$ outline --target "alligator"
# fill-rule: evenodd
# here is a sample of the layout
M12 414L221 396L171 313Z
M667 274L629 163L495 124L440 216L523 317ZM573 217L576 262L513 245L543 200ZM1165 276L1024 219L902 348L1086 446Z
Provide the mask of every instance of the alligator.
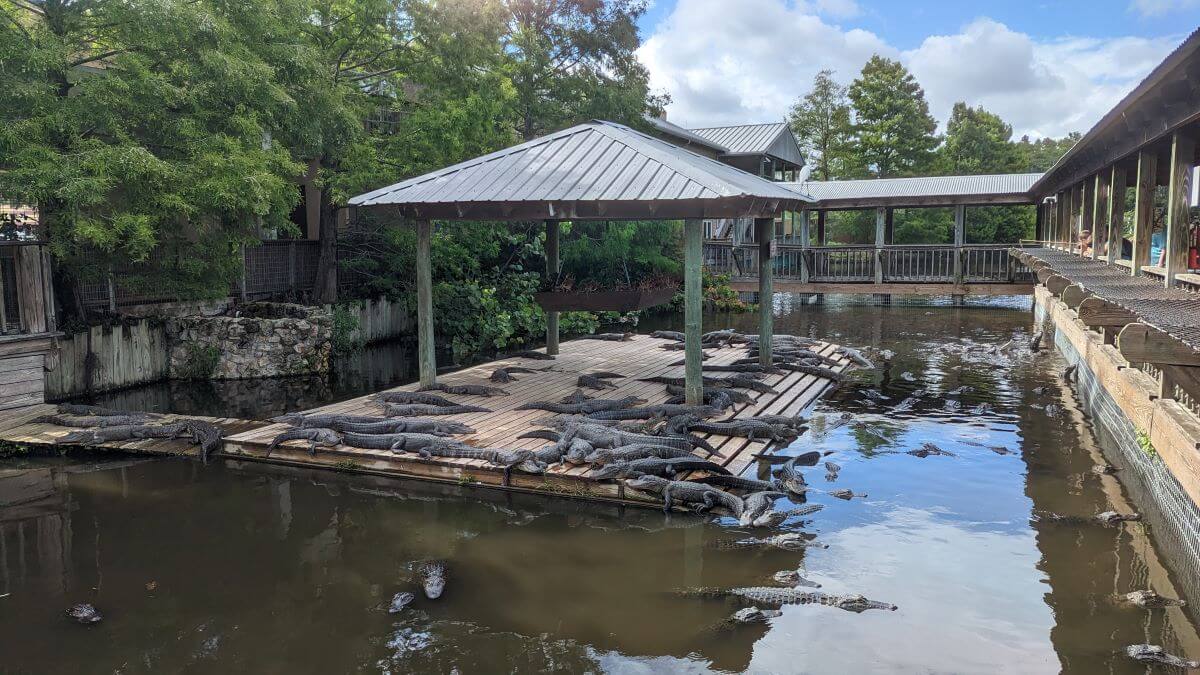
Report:
M576 403L558 403L542 401L527 403L517 407L516 410L528 410L539 409L560 414L586 414L623 409L645 402L645 400L637 397L630 396L619 399L593 399Z
M956 457L954 453L943 450L934 444L927 442L917 449L908 451L905 453L916 457L925 458L931 456L943 456Z
M772 352L772 360L782 362L799 362L836 367L841 365L841 361L835 358L818 353L808 349L785 349L774 348ZM761 355L757 349L752 349L747 352L747 358L759 359Z
M600 467L616 462L625 462L649 457L668 458L683 458L692 457L691 451L684 449L660 445L646 444L633 444L612 448L605 448L595 449L583 458L585 462ZM568 451L568 462L572 461L569 456L572 452ZM583 439L574 439L581 442Z
M1073 364L1068 366L1063 370L1062 375L1063 380L1069 382L1075 382L1078 365L1077 364Z
M721 390L705 390L703 397L704 405L725 410L733 407L738 404L727 394L736 392L730 389L723 389ZM685 394L681 394L672 396L663 402L667 405L685 405L687 400Z
M711 486L689 481L672 481L658 476L644 475L625 482L626 487L661 495L664 502L664 512L668 512L677 501L697 512L707 511L718 506L722 507L735 517L740 518L745 504L740 497Z
M861 498L865 498L869 495L855 493L848 489L840 489L832 491L828 493L831 496L848 501L856 497Z
M1035 352L1039 351L1041 343L1043 339L1043 331L1039 331L1033 335L1030 341L1029 346L1030 351Z
M747 376L738 376L717 378L713 377L702 377L702 386L706 388L737 388L748 389L762 393L775 394L780 393L767 384ZM686 387L686 378L677 377L655 376L643 379L639 381L659 383L669 386Z
M806 516L821 511L825 506L821 504L810 504L787 510L784 513L789 516Z
M776 478L778 479L779 486L789 493L796 495L802 495L809 489L803 474L796 469L796 465L804 455L800 455L792 458L781 467Z
M750 624L763 623L772 618L776 618L783 615L781 610L765 610L754 607L747 607L738 610L724 621L725 625L746 625Z
M1113 511L1106 511L1090 516L1080 516L1062 515L1050 512L1035 512L1035 522L1051 522L1076 525L1089 524L1099 524L1109 526L1115 525L1121 522L1140 521L1142 518L1140 514L1134 513L1124 514Z
M556 438L552 432L539 431L527 432L518 438L546 438L564 443L577 437L587 441L596 447L616 447L635 444L662 445L691 451L697 447L705 449L710 455L715 454L715 449L704 440L694 436L657 436L633 433L597 424L564 419L550 422L562 432Z
M845 376L841 373L824 367L807 364L782 362L775 365L785 370L789 370L827 379L838 382L842 381Z
M609 371L592 371L585 374L593 377L603 379L624 379L627 377L621 374Z
M786 512L777 511L773 509L769 509L748 524L753 527L774 528L780 526L788 517Z
M673 477L682 472L693 470L703 470L708 472L729 475L729 470L720 465L697 457L670 458L650 457L622 462L614 462L603 466L593 471L592 476L595 480L604 480L616 478L623 478L647 474Z
M749 339L734 329L722 329L724 330L713 331L703 334L700 341L705 344L728 345L738 342L746 343Z
M1162 646L1145 644L1126 646L1125 652L1129 657L1142 662L1151 662L1184 669L1195 669L1200 668L1200 661L1187 659L1167 653Z
M451 385L440 383L435 384L421 388L420 391L425 391L438 390L449 394L460 395L466 395L488 397L509 395L508 391L501 388L482 385L474 385L470 384L462 385Z
M331 429L340 433L351 432L363 434L426 433L443 436L475 433L474 429L462 423L453 421L412 418L399 418L378 422L364 423L342 422L332 421L322 425L304 423L302 427L321 427Z
M220 427L205 421L185 418L177 421L182 424L192 437L193 442L200 447L202 461L206 463L209 456L212 452L220 449L224 431Z
M587 395L581 388L577 388L573 393L560 399L559 403L566 404L575 404L594 399L594 397Z
M851 361L855 365L865 369L872 369L876 366L860 352L856 349L844 346L837 346L835 351Z
M841 469L840 465L836 464L837 463L827 461L825 465L827 472L825 476L826 480L831 482L836 480Z
M744 501L746 505L744 511L739 519L739 523L744 526L754 523L757 519L765 514L773 506L775 499L786 496L783 492L773 491L758 491L750 494L744 497Z
M807 579L801 574L799 570L785 570L774 573L771 578L776 582L794 588L800 587L821 588L821 584Z
M428 560L418 563L416 570L417 576L428 599L438 599L444 591L448 575L446 562L439 560Z
M292 429L278 434L271 442L266 449L265 456L269 456L278 445L288 440L309 440L309 453L315 456L317 444L328 447L334 447L341 444L342 440L341 436L333 430L325 428L306 428L304 429Z
M700 483L734 489L749 491L768 491L780 489L778 485L772 482L730 475L708 475L693 480Z
M531 369L518 366L511 366L511 365L495 369L490 375L489 380L498 383L509 383L517 380L512 374L534 374L538 372L545 372L544 369L540 370Z
M1152 590L1139 590L1119 596L1119 600L1143 608L1149 608L1153 609L1171 607L1179 607L1186 606L1186 601L1162 596Z
M801 550L807 548L828 548L828 545L814 543L802 533L791 532L762 538L751 537L735 540L726 540L718 541L715 545L716 549L731 550L754 548L774 548L786 550Z
M387 417L373 416L329 414L308 414L295 412L271 418L271 421L302 427L328 427L333 424L344 423L372 423L389 421Z
M613 384L605 379L593 375L585 374L580 374L576 383L577 387L589 388L595 390L612 389L616 389L617 385Z
M596 452L595 446L583 439L576 438L571 440L565 452L562 456L561 461L576 466L588 463L588 457Z
M30 421L34 424L51 424L57 426L80 428L106 427L117 426L127 426L143 424L147 421L147 417L143 416L72 416L57 414L39 416Z
M56 440L57 444L75 444L90 445L111 442L141 439L174 439L190 432L182 422L165 425L138 424L107 427L97 429L74 431Z
M660 404L656 405L633 408L627 407L586 413L589 418L597 420L620 420L649 419L657 417L673 418L682 415L688 415L698 418L709 418L719 415L724 412L723 408L706 405L695 406L683 404Z
M802 591L795 588L765 587L744 587L729 589L714 589L708 588L684 592L683 595L694 597L729 598L752 604L762 604L775 606L805 604L819 604L858 613L872 609L895 611L898 609L895 605L869 600L860 595L848 595L842 596L816 592Z
M761 413L752 417L739 419L755 422L763 422L775 425L783 425L799 432L806 429L807 419L799 416L770 414L763 414ZM737 421L737 417L727 421Z
M445 407L450 407L458 405L458 403L441 396L424 392L396 391L394 392L386 392L378 394L373 398L382 403L408 404L431 405Z
M531 350L523 350L507 355L510 357L525 358L535 360L554 360L557 358L553 355L549 355L544 353Z
M389 417L407 417L447 415L494 412L489 409L471 405L440 406L417 404L384 404L385 414Z
M425 447L439 446L468 447L461 441L431 434L419 433L368 434L353 432L343 433L342 443L347 446L364 449L389 450L396 452L401 452L405 451L416 452Z
M710 360L713 356L709 353L701 350L700 358L701 362ZM686 366L686 358L674 362L669 365L673 366Z
M630 341L636 334L628 331L627 333L601 333L579 336L579 339L588 339L606 341Z
M651 337L671 340L679 342L685 342L686 338L685 334L677 331L658 330L651 333Z
M66 615L81 624L86 625L91 625L102 621L103 617L100 613L93 605L86 603L81 603L72 606L66 610Z
M544 469L534 461L534 452L525 449L513 450L502 450L486 448L478 448L462 445L428 445L416 451L422 459L430 459L434 457L469 459L479 459L503 467L503 486L509 486L512 470L520 465L523 470L529 473L541 473Z
M795 439L798 435L796 431L790 427L779 424L773 424L765 421L748 418L727 422L717 422L697 421L686 426L688 430L719 435L743 437L753 440L788 441Z
M734 404L752 404L756 401L752 397L745 393L726 388L714 388L704 387L702 391L706 404L712 399L724 398ZM684 387L680 385L667 384L665 388L667 393L674 397L679 397L684 396L686 392ZM726 409L731 406L719 406Z
M106 408L98 406L67 403L59 403L56 409L59 414L82 416L101 417L138 417L144 419L150 417L155 417L152 414L140 411L125 411Z
M399 592L394 595L388 609L389 614L397 614L402 612L416 598L411 592Z
M1098 475L1112 475L1118 472L1119 468L1110 464L1098 464L1091 467L1091 472Z

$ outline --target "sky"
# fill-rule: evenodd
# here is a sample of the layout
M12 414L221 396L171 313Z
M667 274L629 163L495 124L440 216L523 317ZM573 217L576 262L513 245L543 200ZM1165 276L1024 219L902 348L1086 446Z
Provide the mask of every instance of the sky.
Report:
M667 119L689 128L783 120L796 100L809 90L814 75L824 67L835 70L835 79L847 85L874 53L904 62L924 89L932 113L942 125L957 100L995 112L1014 127L1014 136L1059 137L1071 131L1085 132L1200 24L1200 0L1075 0L1058 2L899 0L648 0L650 6L640 22L642 45L637 55L649 70L652 89L672 95Z

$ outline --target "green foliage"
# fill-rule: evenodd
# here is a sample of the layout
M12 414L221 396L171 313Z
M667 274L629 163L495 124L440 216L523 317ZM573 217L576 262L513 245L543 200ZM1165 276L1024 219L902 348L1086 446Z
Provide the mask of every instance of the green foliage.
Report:
M941 172L950 175L969 175L1019 172L1023 169L1024 159L1019 148L1011 142L1012 128L998 116L980 107L973 108L960 101L954 105L947 127L944 142L938 151L938 161Z
M713 275L706 268L702 273L702 299L706 308L717 311L738 313L751 311L755 309L755 305L742 301L735 290L730 286L731 278L728 274ZM679 311L684 307L685 301L684 294L682 290L672 298L670 306Z
M642 280L667 278L680 279L682 272L680 253L682 242L682 223L678 221L583 221L569 225L564 224L560 242L561 268L560 280L570 278L575 287L589 285L603 288L634 287Z
M220 349L213 345L204 345L192 343L186 346L187 351L182 367L173 375L180 379L208 379L214 372L219 362L221 355Z
M833 78L834 71L825 68L815 76L812 88L803 98L795 103L790 111L789 122L791 128L798 138L812 168L811 175L813 179L820 180L849 177L853 172L851 168L853 155L851 110L846 87L837 83Z
M1148 456L1153 457L1157 455L1157 452L1152 443L1149 435L1142 431L1137 431L1137 442L1142 452Z
M865 65L859 77L849 85L848 94L855 111L855 135L856 165L873 177L912 176L928 169L939 141L935 134L938 125L931 114L922 89L911 74L901 63L875 55Z
M3 459L22 456L30 454L31 450L31 446L23 444L6 441L0 441L0 459Z
M1081 134L1077 132L1072 132L1060 139L1044 138L1033 141L1027 135L1021 138L1017 146L1023 158L1023 170L1031 172L1044 172L1048 170L1072 147L1081 139Z
M334 354L347 354L356 352L362 349L364 345L362 336L356 334L360 326L359 316L356 305L351 303L338 304L333 309L331 334L332 349Z

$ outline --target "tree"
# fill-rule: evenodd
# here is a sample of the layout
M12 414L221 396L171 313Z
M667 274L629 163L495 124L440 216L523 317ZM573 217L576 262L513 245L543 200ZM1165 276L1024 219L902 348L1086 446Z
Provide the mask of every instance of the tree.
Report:
M961 101L954 105L946 130L944 142L939 151L939 170L949 175L970 175L1018 172L1022 170L1023 158L1018 148L1011 142L1012 128L998 116L980 107L974 109Z
M0 195L37 205L52 250L59 259L57 285L69 311L80 310L74 290L81 280L133 262L141 263L141 274L126 274L122 282L185 295L210 295L226 291L239 268L241 244L256 239L259 223L283 223L297 198L290 178L299 170L286 151L268 141L271 122L295 103L275 82L272 69L248 48L253 38L236 30L226 6L216 2L122 2L118 0L0 0L0 143Z
M855 147L857 164L874 177L910 176L925 170L931 162L938 140L935 134L938 125L930 114L923 90L901 63L875 55L865 65L859 77L850 86L848 92L855 114Z
M815 76L811 90L792 106L789 118L790 127L797 136L812 168L810 176L821 181L849 177L853 129L851 122L851 111L846 87L837 83L833 78L834 71L827 69L821 71Z
M1072 147L1081 139L1081 134L1077 132L1071 132L1062 138L1056 139L1046 137L1033 141L1027 136L1023 136L1017 145L1019 151L1023 157L1024 170L1031 172L1046 172Z

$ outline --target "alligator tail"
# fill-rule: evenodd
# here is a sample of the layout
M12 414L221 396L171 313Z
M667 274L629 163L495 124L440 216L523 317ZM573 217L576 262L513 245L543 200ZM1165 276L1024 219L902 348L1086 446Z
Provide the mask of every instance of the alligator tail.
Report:
M558 432L550 430L532 430L519 435L518 438L532 438L543 439L553 441L559 441L562 435Z

